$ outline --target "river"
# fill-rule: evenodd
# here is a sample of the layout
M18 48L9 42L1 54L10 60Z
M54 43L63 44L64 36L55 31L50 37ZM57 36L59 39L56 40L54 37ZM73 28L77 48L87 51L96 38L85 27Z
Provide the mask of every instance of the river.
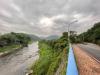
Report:
M39 51L38 46L38 42L33 42L33 43L29 45L29 46L22 49L9 55L5 56L0 58L0 75L25 75L25 74L30 66L39 58L38 53L38 49Z

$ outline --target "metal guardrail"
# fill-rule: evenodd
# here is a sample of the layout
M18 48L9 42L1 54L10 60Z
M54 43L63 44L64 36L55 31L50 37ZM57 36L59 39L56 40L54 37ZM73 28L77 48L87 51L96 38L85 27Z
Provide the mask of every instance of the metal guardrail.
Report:
M67 68L66 75L78 75L78 71L75 59L72 47L70 46L69 50L68 61Z

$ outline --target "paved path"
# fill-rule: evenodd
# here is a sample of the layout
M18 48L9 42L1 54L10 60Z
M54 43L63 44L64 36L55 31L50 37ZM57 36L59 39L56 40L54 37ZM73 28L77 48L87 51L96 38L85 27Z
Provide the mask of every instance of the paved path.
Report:
M99 59L97 60L94 56L95 53L97 53L95 56L99 57L98 53L97 52L99 52L99 49L100 47L94 44L85 44L85 45L84 44L73 45L74 53L75 54L75 58L76 58L77 66L78 66L79 75L100 75L100 63L98 63ZM97 61L94 60L94 57ZM97 50L97 52L95 52ZM95 52L95 53L92 52ZM95 49L96 49L96 50ZM91 50L92 50L92 51ZM93 54L92 53L93 53Z

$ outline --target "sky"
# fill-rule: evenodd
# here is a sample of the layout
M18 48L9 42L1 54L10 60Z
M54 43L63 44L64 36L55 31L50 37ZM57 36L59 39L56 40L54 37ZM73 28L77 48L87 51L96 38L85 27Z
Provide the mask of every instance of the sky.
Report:
M63 32L68 31L68 26L70 23L70 30L75 31L77 31L77 33L81 33L87 30L93 26L93 24L100 21L100 0L0 0L0 33L18 32L28 33L30 34L34 34L40 36L58 35L61 35L62 33ZM77 22L71 23L76 20L78 20Z

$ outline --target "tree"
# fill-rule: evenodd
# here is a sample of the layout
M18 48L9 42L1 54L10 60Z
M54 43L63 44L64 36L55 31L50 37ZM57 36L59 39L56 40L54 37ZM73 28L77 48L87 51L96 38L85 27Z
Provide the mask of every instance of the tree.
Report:
M81 40L82 39L82 35L86 36L84 38L85 43L86 42L90 42L95 43L100 45L100 22L96 23L95 23L93 27L90 29L88 29L88 31L83 33L78 36Z

